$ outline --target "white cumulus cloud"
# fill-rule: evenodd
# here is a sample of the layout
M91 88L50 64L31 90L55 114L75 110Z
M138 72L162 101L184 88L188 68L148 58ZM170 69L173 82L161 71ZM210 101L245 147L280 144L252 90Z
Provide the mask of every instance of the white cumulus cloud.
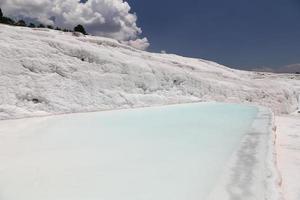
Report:
M144 49L149 46L148 40L146 38L140 39L138 37L143 31L136 25L137 19L136 14L130 12L131 10L130 5L122 0L89 0L85 3L82 3L78 0L0 0L0 6L4 12L5 15L13 17L20 17L32 19L48 25L53 25L61 27L73 28L75 25L80 24L84 25L86 29L90 34L109 37L119 40L128 41L128 44L140 49Z
M150 44L149 43L149 42L147 38L138 39L140 38L133 40L126 41L122 43L124 43L133 47L137 49L144 50L148 48Z

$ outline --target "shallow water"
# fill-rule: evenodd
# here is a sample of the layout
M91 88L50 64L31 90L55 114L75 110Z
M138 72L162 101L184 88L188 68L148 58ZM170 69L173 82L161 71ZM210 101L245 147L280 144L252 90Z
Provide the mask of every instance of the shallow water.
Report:
M100 200L194 200L205 199L214 186L224 167L233 153L238 147L242 138L249 128L258 111L256 107L238 105L211 103L200 103L148 108L80 114L65 115L38 119L30 119L0 122L0 130L7 130L11 127L17 127L8 135L1 131L0 160L1 165L0 178L0 198L18 200Z

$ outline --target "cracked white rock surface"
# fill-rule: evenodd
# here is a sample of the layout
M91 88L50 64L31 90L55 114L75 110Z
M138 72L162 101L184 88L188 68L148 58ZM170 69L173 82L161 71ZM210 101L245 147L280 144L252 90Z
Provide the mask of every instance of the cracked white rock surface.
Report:
M240 102L257 104L272 108L277 113L289 113L297 109L300 84L299 76L293 75L280 75L241 71L228 68L213 62L199 59L186 58L174 55L151 53L137 50L111 39L90 36L84 37L47 29L31 29L23 27L15 27L0 25L0 119L9 119L44 115L114 109L202 101Z

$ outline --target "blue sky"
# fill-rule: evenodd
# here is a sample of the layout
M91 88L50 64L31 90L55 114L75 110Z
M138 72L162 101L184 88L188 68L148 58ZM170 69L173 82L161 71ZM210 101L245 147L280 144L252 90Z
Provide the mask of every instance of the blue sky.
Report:
M127 0L132 9L138 15L138 25L143 29L143 35L149 39L151 46L149 50L157 52L165 50L169 53L174 53L186 56L208 59L236 68L247 69L265 67L275 68L293 64L300 63L300 0Z

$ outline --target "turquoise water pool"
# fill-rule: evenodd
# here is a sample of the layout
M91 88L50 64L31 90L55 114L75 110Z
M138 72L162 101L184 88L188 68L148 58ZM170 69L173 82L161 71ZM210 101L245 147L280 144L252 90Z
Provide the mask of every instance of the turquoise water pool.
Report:
M240 105L212 103L199 103L148 108L66 115L36 119L15 120L14 124L28 123L26 127L16 131L2 142L1 152L5 147L5 152L0 153L0 162L4 163L0 175L0 194L4 199L25 200L54 200L100 200L194 200L205 199L215 184L228 160L239 145L241 140L249 128L258 111L256 107ZM1 122L0 126L4 127L6 122Z

